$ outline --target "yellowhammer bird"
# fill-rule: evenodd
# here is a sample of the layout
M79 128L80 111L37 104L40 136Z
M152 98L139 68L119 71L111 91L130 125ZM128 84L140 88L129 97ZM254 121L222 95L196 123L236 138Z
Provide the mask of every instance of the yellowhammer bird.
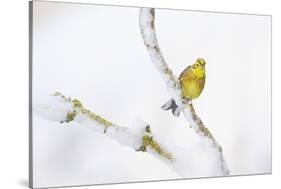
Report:
M204 87L205 83L205 60L201 58L198 58L193 65L188 66L180 75L179 78L179 82L180 80L182 94L185 99L190 100L190 101L199 97ZM172 111L173 115L178 116L180 115L180 108L178 107L173 99L170 99L167 103L162 106L162 109L167 110L172 109Z

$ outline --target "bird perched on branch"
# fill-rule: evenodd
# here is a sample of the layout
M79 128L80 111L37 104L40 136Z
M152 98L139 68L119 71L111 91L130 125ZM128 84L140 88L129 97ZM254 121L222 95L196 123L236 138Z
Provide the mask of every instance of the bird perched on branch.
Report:
M204 59L200 58L198 58L193 65L190 65L180 74L179 79L181 85L181 89L183 97L187 100L191 101L199 97L204 87L205 83L205 65L206 63ZM173 114L174 115L178 117L180 114L181 109L178 107L173 99L170 99L168 102L161 107L162 109L167 110L171 109Z

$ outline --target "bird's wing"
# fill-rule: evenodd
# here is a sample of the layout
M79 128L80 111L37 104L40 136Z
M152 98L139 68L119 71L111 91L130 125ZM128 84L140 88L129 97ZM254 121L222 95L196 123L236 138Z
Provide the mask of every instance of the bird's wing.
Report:
M179 77L179 80L191 70L191 65L189 66L182 71Z
M206 76L204 76L204 77L198 80L200 88L201 88L201 93L203 91L205 84L205 82L206 78L205 80Z

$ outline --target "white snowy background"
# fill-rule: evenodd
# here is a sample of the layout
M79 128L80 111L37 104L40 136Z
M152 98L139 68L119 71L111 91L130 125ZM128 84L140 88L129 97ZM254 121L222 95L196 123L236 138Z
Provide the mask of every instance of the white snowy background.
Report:
M49 94L59 91L66 95L80 99L86 107L119 125L130 126L134 117L140 117L151 125L153 133L168 139L172 143L193 148L199 143L183 117L177 118L159 108L169 99L166 88L150 60L140 34L138 23L139 8L118 7L40 2L35 2L34 9L33 37L33 104L45 101ZM205 89L200 97L194 101L194 106L199 115L217 140L222 146L224 154L232 175L270 173L271 169L270 66L270 16L261 16L166 10L156 9L156 31L162 51L170 67L177 75L197 58L201 57L206 59L207 79ZM134 151L130 148L122 147L116 142L101 134L93 132L75 123L63 124L45 120L33 113L33 155L34 185L40 187L48 186L110 183L169 179L180 178L164 164L149 154Z

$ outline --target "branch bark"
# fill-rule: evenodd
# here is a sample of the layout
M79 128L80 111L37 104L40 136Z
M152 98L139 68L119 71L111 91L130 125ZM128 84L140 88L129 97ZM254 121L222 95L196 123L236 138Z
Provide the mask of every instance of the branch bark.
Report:
M175 101L176 103L181 109L186 120L190 123L192 127L195 131L200 137L203 141L213 147L218 156L220 163L221 175L228 175L230 171L228 168L222 152L222 148L217 142L211 133L204 125L202 121L196 113L191 103L187 102L182 96L180 83L169 68L161 52L158 41L156 36L155 27L154 20L155 22L155 10L152 8L141 8L139 16L139 25L144 43L147 49L151 59L157 70L160 73L170 95Z

